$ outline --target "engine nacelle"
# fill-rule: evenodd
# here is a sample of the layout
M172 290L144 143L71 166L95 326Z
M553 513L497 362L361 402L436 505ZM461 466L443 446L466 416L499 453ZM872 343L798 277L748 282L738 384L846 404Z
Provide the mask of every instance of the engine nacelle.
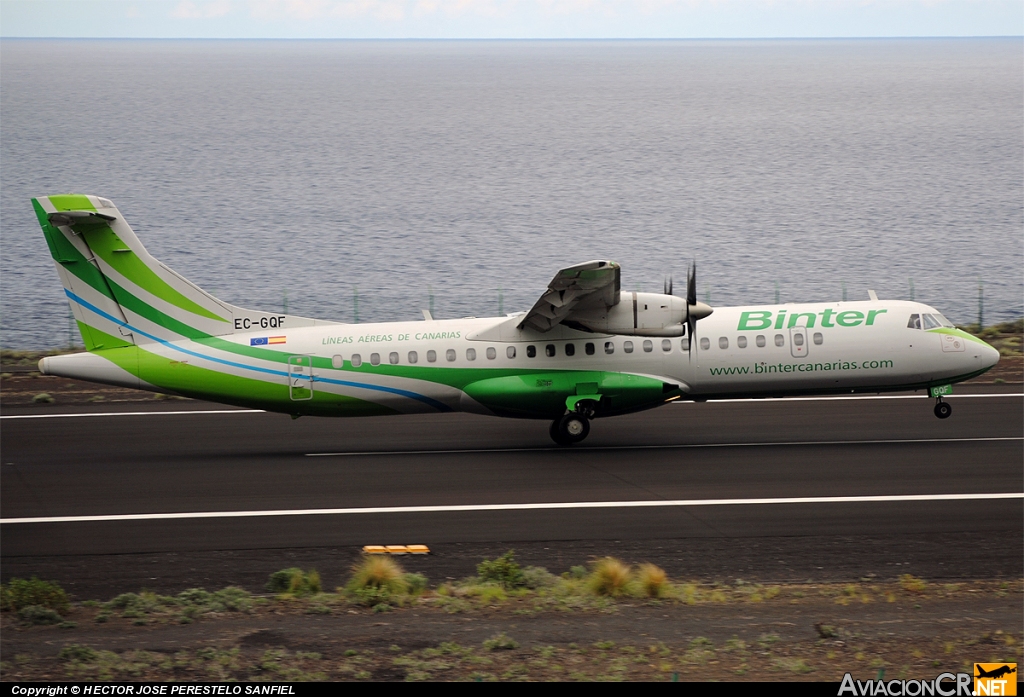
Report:
M594 332L616 334L657 337L675 337L685 335L686 300L673 295L633 292L621 292L619 303L606 310L595 310L573 313L573 321Z

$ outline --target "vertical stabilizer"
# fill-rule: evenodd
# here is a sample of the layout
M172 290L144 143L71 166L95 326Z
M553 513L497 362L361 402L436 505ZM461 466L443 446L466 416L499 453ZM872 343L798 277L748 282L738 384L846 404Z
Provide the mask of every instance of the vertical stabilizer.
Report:
M115 206L108 199L78 194L33 198L33 204L87 348L93 350L181 339L200 339L256 329L269 325L289 328L316 324L312 319L242 309L221 301L179 275L150 255Z

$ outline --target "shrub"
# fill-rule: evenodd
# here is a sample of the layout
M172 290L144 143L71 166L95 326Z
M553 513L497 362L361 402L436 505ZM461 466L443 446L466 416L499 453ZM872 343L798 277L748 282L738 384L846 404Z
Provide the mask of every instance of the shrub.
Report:
M34 625L47 625L58 624L63 621L61 616L54 609L36 605L31 605L21 608L18 612L19 619L23 622Z
M406 576L419 576L412 574L405 574L401 566L391 557L372 555L367 555L353 569L353 574L345 589L347 593L356 598L359 603L378 611L389 609L394 597L409 594L411 585ZM425 578L422 579L425 587ZM415 579L416 584L420 581Z
M655 565L647 563L640 565L636 574L636 579L642 594L651 598L659 598L666 594L669 586L666 571Z
M631 573L629 566L618 560L610 557L606 557L594 563L588 582L588 588L597 595L620 596L628 591Z
M478 576L484 581L496 583L507 589L522 587L525 583L522 570L514 558L514 550L510 550L494 560L485 559L477 567Z
M64 647L59 654L59 658L63 660L86 662L90 662L96 659L98 655L96 651L89 647L76 644L71 644Z
M499 650L512 650L518 648L520 644L503 632L493 636L483 642L483 647L488 650L492 651Z
M408 593L415 595L421 594L427 589L428 579L424 575L416 573L405 573L402 578L408 589Z
M319 574L316 570L304 571L295 567L272 573L265 587L268 591L278 593L288 593L298 596L305 596L321 592L321 580Z
M57 583L53 582L42 581L35 577L28 580L13 578L8 584L0 585L0 609L7 611L16 611L29 606L38 606L48 608L65 615L69 609L69 602L67 594Z
M557 577L541 567L530 566L523 569L522 572L523 586L532 590L552 586L556 584L558 579Z
M903 590L912 593L923 593L925 590L927 585L925 581L910 574L904 574L899 577L900 586Z
M55 402L55 400L50 394L46 393L41 393L34 396L32 400L34 404L35 403L51 404Z
M360 605L373 608L382 605L388 605L391 598L391 593L385 588L381 588L371 587L354 588L350 592Z

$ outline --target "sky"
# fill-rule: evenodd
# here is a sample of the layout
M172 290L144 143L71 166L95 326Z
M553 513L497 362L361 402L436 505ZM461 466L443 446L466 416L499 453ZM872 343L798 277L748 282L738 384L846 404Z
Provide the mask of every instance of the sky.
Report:
M154 38L487 39L713 38L1016 36L1024 34L1024 0L0 0L0 37Z

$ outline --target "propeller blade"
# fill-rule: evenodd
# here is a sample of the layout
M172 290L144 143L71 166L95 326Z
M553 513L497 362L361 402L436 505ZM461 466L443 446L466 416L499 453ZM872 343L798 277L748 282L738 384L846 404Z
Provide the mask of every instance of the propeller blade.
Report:
M696 266L694 261L688 271L687 284L687 294L686 298L689 305L695 305L697 301L696 280Z
M695 335L696 321L691 312L691 307L696 305L696 266L694 261L688 271L687 280L686 315L686 328L688 339L688 360L692 361L692 353L694 344L696 339Z

